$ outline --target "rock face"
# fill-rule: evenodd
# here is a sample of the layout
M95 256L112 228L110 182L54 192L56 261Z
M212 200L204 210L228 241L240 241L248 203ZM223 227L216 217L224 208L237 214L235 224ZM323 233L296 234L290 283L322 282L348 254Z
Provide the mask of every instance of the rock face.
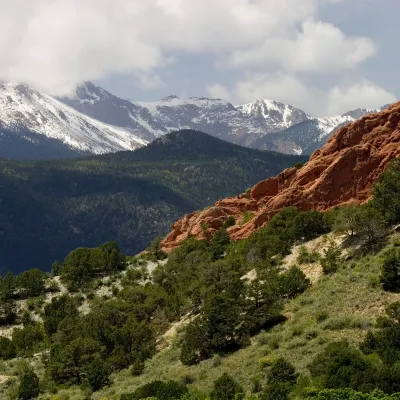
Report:
M364 203L370 198L373 185L392 159L400 156L400 101L381 112L368 115L338 130L325 146L313 153L308 163L300 168L293 167L285 170L276 177L262 181L247 192L236 197L222 200L206 210L187 215L173 225L173 230L162 242L163 249L168 252L179 245L190 233L200 240L218 230L231 215L235 218L235 225L228 229L232 239L236 240L248 237L251 233L264 225L276 214L285 207L294 206L302 210L315 210L324 211L338 205L350 202Z

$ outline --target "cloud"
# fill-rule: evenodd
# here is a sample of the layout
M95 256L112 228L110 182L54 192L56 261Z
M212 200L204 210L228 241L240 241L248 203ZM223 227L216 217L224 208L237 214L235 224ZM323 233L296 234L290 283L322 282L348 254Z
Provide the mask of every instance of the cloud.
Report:
M228 58L228 65L236 67L260 67L264 69L270 65L291 72L311 72L325 74L348 69L352 69L376 53L376 46L369 38L346 37L344 33L331 24L308 19L302 23L301 29L291 37L268 37L260 47L248 50L235 52Z
M299 72L316 71L323 73L345 69L352 69L375 53L376 48L369 39L348 37L332 25L321 22L316 19L319 7L328 2L338 2L335 0L77 0L0 0L2 12L0 16L0 79L27 83L58 95L71 91L77 82L104 78L113 73L134 73L145 88L153 85L148 76L157 76L157 70L169 65L172 59L178 60L181 53L210 54L217 60L225 60L231 68L270 68L279 71Z
M343 113L356 108L377 108L389 103L396 101L395 96L383 88L369 81L364 79L345 85L335 85L326 91L324 91L314 86L309 86L305 84L297 77L284 73L279 73L275 74L255 74L249 75L243 80L237 82L234 88L230 90L224 86L218 85L208 85L207 89L210 96L219 97L222 93L225 99L229 99L233 104L241 104L254 101L257 99L274 99L294 106L304 110L312 115L318 116L333 115Z

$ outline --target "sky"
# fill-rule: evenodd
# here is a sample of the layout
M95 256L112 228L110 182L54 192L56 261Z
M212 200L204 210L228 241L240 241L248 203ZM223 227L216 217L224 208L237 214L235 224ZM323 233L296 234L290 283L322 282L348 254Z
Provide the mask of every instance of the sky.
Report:
M355 108L376 108L400 98L400 81L397 76L400 60L397 44L399 33L400 0L395 0L0 0L0 80L25 83L54 95L71 94L78 83L89 80L119 96L142 101L152 101L173 94L183 97L201 96L221 98L237 105L261 99L273 99L290 104L316 116L339 114Z

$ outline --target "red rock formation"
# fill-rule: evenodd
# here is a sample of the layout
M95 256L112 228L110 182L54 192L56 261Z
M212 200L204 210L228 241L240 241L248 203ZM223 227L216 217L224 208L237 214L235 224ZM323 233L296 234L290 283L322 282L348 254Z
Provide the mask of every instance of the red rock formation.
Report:
M372 187L380 174L387 166L390 160L400 156L400 102L394 104L387 110L366 116L342 128L330 139L326 145L312 154L309 162L299 169L293 168L287 169L277 176L260 182L249 191L239 196L218 201L213 207L187 215L173 225L172 231L162 242L163 250L169 251L178 245L189 233L200 239L220 228L230 215L235 217L236 225L228 229L232 239L236 240L247 237L255 230L266 224L272 217L285 207L294 206L302 210L327 210L337 205L355 201L362 203L370 199ZM251 212L254 216L247 222Z

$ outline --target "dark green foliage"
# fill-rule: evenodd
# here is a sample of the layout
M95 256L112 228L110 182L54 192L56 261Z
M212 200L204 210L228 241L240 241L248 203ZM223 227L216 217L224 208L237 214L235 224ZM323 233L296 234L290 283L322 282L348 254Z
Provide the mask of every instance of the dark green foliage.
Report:
M400 221L400 160L395 158L391 163L386 171L380 175L378 183L374 188L372 204L385 218L390 223L396 223Z
M297 375L294 367L287 361L283 358L280 358L274 361L267 375L268 383L277 382L286 382L292 385L296 383L297 379Z
M122 394L120 400L137 400L149 398L156 398L159 400L174 400L179 399L188 392L186 386L180 383L171 380L166 382L158 381L154 381L150 383L144 385L135 390L135 392L130 394Z
M32 369L26 367L22 372L20 379L20 383L18 389L18 398L21 400L29 400L36 399L38 396L40 391L39 384L39 379Z
M122 270L126 267L126 256L120 250L116 242L108 242L96 248L80 248L73 251L66 257L62 265L61 272L61 280L67 285L70 290L75 290L82 289L96 277L101 277L108 274L112 274Z
M16 355L16 349L14 343L9 339L5 337L0 337L0 359L6 360L14 358Z
M292 389L292 385L286 382L272 382L265 387L260 396L260 400L287 400Z
M61 321L68 317L72 318L78 315L78 312L76 302L73 298L66 294L52 299L51 303L45 305L44 310L43 320L44 324L44 328L46 332L49 337L56 332Z
M283 358L278 358L272 365L267 375L267 385L264 389L261 394L261 400L286 400L293 387L296 383L297 379L297 375L295 370L293 366Z
M210 250L212 254L212 259L215 260L220 259L224 253L230 243L230 237L226 229L221 229L217 231L216 231L210 243Z
M234 400L236 395L244 392L242 387L229 375L225 373L215 381L210 396L211 400Z
M39 296L45 292L45 288L44 281L45 283L46 274L36 268L37 269L32 269L24 272L18 275L16 279L16 286L18 290L18 296L24 298L35 297Z
M14 329L12 336L12 341L16 349L19 356L32 356L35 351L38 351L44 348L45 337L45 333L43 327L40 323L35 322L31 322L22 329Z
M314 377L318 377L326 388L351 388L356 390L367 391L372 390L376 387L378 378L378 371L368 362L360 351L352 347L346 342L334 342L329 344L322 353L316 356L309 368Z
M317 211L311 211L307 212L301 212L295 217L294 222L296 233L296 239L306 241L315 238L328 231L324 218L322 213Z
M51 272L52 276L59 276L59 273L60 275L62 265L61 264L58 260L55 260L52 265Z
M161 237L155 237L149 246L146 250L151 257L155 260L162 260L166 258L167 258L167 254L161 250L161 242L163 238Z
M398 291L400 288L400 249L396 248L392 248L387 250L383 256L382 268L381 281L385 290L392 291Z
M282 295L287 298L291 299L302 293L306 290L311 286L310 280L306 276L298 267L294 266L284 273L280 275L280 283Z
M234 226L236 222L234 217L232 216L231 216L224 222L223 227L224 229L228 229L229 227Z
M298 161L305 161L307 158L255 150L234 145L195 131L182 131L172 133L134 152L123 152L81 159L30 163L19 163L4 159L0 160L1 211L0 225L7 234L3 236L0 251L0 271L19 271L36 267L49 269L55 259L61 260L73 249L81 247L95 247L110 240L116 240L126 254L136 254L145 249L154 237L167 234L172 223L185 214L205 207L222 198L237 195L261 180L275 175Z
M99 354L97 354L90 363L85 367L86 378L90 387L92 391L96 391L107 385L109 382L109 370L108 366L101 358Z
M330 274L334 273L339 269L342 264L341 250L340 249L336 244L336 243L332 241L324 252L324 256L321 260L321 265L323 269L324 274Z

